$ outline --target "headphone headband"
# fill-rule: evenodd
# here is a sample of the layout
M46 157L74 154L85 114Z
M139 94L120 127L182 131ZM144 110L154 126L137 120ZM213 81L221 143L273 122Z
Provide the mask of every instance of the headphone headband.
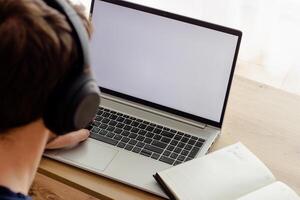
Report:
M90 66L89 51L89 45L88 47L89 42L88 38L89 38L86 30L82 22L82 21L74 9L69 4L69 3L64 0L44 0L45 3L49 6L58 10L61 14L65 15L66 19L71 27L73 31L72 31L74 39L81 54L79 57L80 61L78 66L81 67L85 67ZM78 69L82 71L84 69Z

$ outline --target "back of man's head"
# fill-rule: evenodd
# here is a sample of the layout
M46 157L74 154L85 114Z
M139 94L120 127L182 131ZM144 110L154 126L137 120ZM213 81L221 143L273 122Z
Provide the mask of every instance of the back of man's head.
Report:
M48 97L59 81L61 81L71 68L78 58L77 48L72 36L72 31L63 14L48 6L42 0L0 0L0 98L0 132L16 127L27 124L42 117L44 112ZM89 24L82 12L77 7L77 11L83 20L86 27L89 29Z

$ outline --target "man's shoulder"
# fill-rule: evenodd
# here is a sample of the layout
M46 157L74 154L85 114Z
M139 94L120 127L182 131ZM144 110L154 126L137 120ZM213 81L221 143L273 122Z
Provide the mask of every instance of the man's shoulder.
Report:
M0 200L30 200L32 199L28 196L24 196L26 195L20 193L16 193L5 187L1 186L0 187Z

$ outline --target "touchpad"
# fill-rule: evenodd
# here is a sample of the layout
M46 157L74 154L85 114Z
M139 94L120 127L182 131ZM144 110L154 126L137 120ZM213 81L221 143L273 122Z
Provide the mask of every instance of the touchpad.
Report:
M96 140L90 139L86 141L74 148L66 150L63 150L56 154L56 156L58 156L70 161L82 167L99 171L103 171L108 165L116 155L118 152L117 150L110 148L100 144Z

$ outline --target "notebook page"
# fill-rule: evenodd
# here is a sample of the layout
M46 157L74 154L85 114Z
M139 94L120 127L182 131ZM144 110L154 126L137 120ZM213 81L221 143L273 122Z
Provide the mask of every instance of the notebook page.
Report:
M290 188L285 184L281 182L276 182L272 184L264 187L258 190L248 194L236 200L300 200L300 197Z
M241 143L238 143L230 146L207 155L207 156L193 160L158 173L168 187L178 199L187 200L234 200L242 196L274 182L275 178L263 163Z

